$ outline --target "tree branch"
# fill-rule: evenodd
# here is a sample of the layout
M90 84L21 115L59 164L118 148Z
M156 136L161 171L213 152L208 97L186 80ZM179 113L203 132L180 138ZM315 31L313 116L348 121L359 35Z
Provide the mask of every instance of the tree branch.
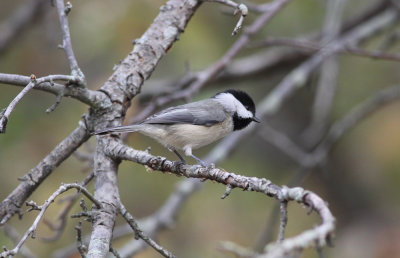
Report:
M32 89L37 84L36 77L36 76L32 74L31 76L31 80L28 85L26 85L24 89L17 95L3 112L0 112L0 133L5 133L6 129L6 126L10 115L13 110L18 102L24 97L26 93Z
M283 194L288 197L288 201L292 198L298 202L301 202L312 205L310 207L318 213L322 220L321 224L313 229L305 231L297 236L266 246L266 252L258 257L268 258L277 257L286 257L295 252L301 251L306 247L316 243L319 246L323 246L330 243L332 237L332 233L335 227L335 219L332 215L327 205L320 197L311 192L299 194L303 191L297 187L295 188L288 188L284 187L282 190ZM285 191L289 189L289 192Z
M9 237L16 246L21 238L19 234L12 226L6 224L1 227L1 228L5 235ZM34 254L32 252L28 247L24 246L22 246L19 252L20 255L25 258L35 258L38 257Z
M332 108L337 86L337 79L339 71L339 63L336 55L333 55L328 58L322 63L317 84L316 91L312 108L312 117L310 123L303 133L307 146L312 146L320 140L327 126ZM322 34L323 36L321 40L322 44L324 44L337 38L340 32L341 22L344 6L347 0L329 0L327 3L325 19Z
M309 52L313 53L317 51L323 51L328 48L326 44L316 43L309 40L274 37L269 37L265 39L257 42L252 43L249 47L252 48L270 46L286 46L305 50ZM344 45L335 52L345 54L350 54L362 57L400 62L400 55L396 53L385 52L378 50L368 50L357 47L351 45Z
M254 76L259 75L265 76L269 74L273 73L277 70L286 69L294 64L298 63L306 59L310 52L306 53L297 49L288 49L280 48L278 49L274 49L241 58L229 64L226 68L217 78L217 82L228 82L228 83L249 78L254 78ZM342 35L362 24L373 17L377 16L389 8L391 8L391 0L379 0L371 5L366 7L365 10L360 10L359 14L351 17L346 21L344 23L340 30L340 35ZM311 33L312 36L306 38L308 42L317 42L321 39L322 35L318 33ZM247 3L250 10L252 6L248 3Z
M81 121L76 129L67 137L56 146L42 161L21 179L22 181L0 204L0 225L5 224L15 213L19 212L22 205L26 200L36 189L53 171L57 167L66 159L83 143L90 137L85 124Z
M22 246L30 235L34 238L35 236L36 229L39 223L45 212L50 205L58 196L67 191L74 188L78 190L94 203L98 208L102 207L101 203L92 196L85 188L80 185L75 183L76 184L63 184L47 199L43 205L38 207L40 211L39 215L36 218L31 226L26 232L14 249L10 250L6 250L0 253L0 257L13 256L17 254Z
M6 129L6 126L10 115L13 110L18 102L33 88L40 84L45 82L49 82L51 83L55 80L60 80L71 81L75 80L73 76L63 75L51 75L44 77L39 78L37 79L35 75L32 74L30 78L30 82L24 88L13 100L5 110L4 112L0 113L0 133L5 133Z
M218 2L225 5L235 8L234 14L235 16L237 12L240 12L241 14L240 18L235 27L232 33L232 36L236 35L238 33L242 26L244 18L246 17L248 13L248 9L246 5L242 3L240 4L235 3L234 1L228 0L206 0L209 2Z
M134 232L137 238L140 238L162 255L165 257L169 257L174 258L175 256L167 250L158 244L148 236L147 237L139 227L132 215L128 212L124 205L120 201L120 207L119 207L121 215L122 215Z
M296 201L305 204L316 211L322 219L322 224L312 230L309 230L296 237L287 239L269 248L267 254L271 253L290 252L294 250L302 249L317 242L321 246L325 245L330 238L335 226L335 220L325 203L322 199L315 194L298 187L292 188L285 187L281 188L275 185L270 181L264 178L247 177L224 171L217 168L207 168L197 165L192 166L179 164L168 160L162 157L156 157L151 155L146 152L136 150L110 139L109 143L106 150L108 154L115 158L119 158L123 160L129 160L146 166L153 170L172 173L181 176L192 178L208 179L226 185L230 185L235 188L240 188L247 191L253 191L262 193L275 198L280 201Z
M146 218L139 221L139 225L148 236L155 238L157 234L161 230L166 228L170 228L175 222L177 216L181 210L183 206L192 194L200 189L203 183L199 180L193 179L185 179L177 184L175 190L169 197L161 207L152 215ZM142 250L149 246L143 241L139 241L133 238L120 249L120 253L122 257L130 257L135 255Z
M140 39L135 40L135 46L131 52L116 68L113 74L99 90L107 94L114 104L112 109L98 110L94 113L95 125L96 129L114 125L120 125L125 115L126 108L128 107L131 99L139 93L144 80L149 78L159 61L178 38L185 28L190 19L201 2L197 1L171 0L160 8L160 12L153 22ZM103 257L108 253L117 210L119 197L117 183L117 171L119 162L110 158L103 153L108 143L105 137L97 137L97 146L95 160L95 197L102 201L105 209L99 212L94 221L91 239L89 246L88 257Z
M97 145L94 162L95 188L95 198L99 200L102 204L103 208L99 210L92 210L96 213L92 220L92 232L88 252L88 257L91 258L104 257L108 254L111 244L112 235L118 209L119 198L118 179L117 175L119 162L117 162L109 157L105 156L103 150L105 148L104 141L98 140Z
M379 30L391 24L397 20L397 10L389 9L376 17L375 17L345 34L340 40L335 40L330 43L322 50L296 68L281 81L270 94L268 98L259 109L266 110L269 115L275 114L279 109L285 100L289 98L296 90L304 86L307 79L313 70L316 68L327 58L338 51L345 46L350 44L354 45L361 40L369 36Z
M280 204L280 222L279 233L278 237L277 242L281 242L284 240L284 236L287 223L288 220L287 207L288 202L286 201L281 201Z
M55 231L55 233L53 236L45 238L46 237L42 237L41 240L47 242L54 241L58 239L62 236L63 230L64 230L67 223L67 217L68 213L71 209L80 195L81 194L77 193L75 194L67 197L68 199L67 203L64 208L60 211L58 217L57 215L57 219L61 222L57 225L56 225L49 221L44 218L44 223L49 226L49 228ZM84 187L93 179L94 175L93 171L79 184Z
M359 104L352 109L341 119L334 123L328 132L325 138L318 146L313 153L315 160L321 162L325 160L328 153L334 143L348 131L352 128L361 120L384 105L392 102L400 98L400 86L394 86L382 90L378 92L371 97L364 101Z
M54 82L48 81L44 81L41 83L36 85L34 88L35 89L51 93L57 96L62 95L66 97L72 97L86 104L96 108L100 108L104 109L109 108L112 104L107 95L102 92L98 91L93 91L86 88L78 87L74 87L73 84L76 78L71 76L72 80L67 82L67 86ZM30 77L14 74L8 74L0 73L0 83L1 83L19 86L26 86L30 81Z
M62 32L63 40L62 48L64 49L67 58L70 66L71 74L78 79L77 85L85 87L86 86L85 77L83 73L79 67L72 48L71 38L69 30L67 15L72 7L70 1L67 10L64 4L64 0L56 0L56 5Z
M190 76L188 82L191 84L186 88L179 91L175 91L165 96L160 96L153 101L146 110L146 113L141 113L140 116L143 117L147 116L153 112L157 108L178 99L187 99L189 98L213 79L225 69L226 67L239 52L240 50L244 48L251 38L283 8L291 0L276 0L270 4L270 8L266 9L263 14L256 19L250 27L246 28L240 37L225 54L222 58L215 63L204 70L195 74L192 79ZM181 85L185 87L185 84Z

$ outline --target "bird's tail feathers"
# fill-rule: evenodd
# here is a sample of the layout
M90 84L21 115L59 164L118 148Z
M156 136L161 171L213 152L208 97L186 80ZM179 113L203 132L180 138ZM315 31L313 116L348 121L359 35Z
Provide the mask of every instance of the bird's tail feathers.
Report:
M139 125L126 125L128 126L123 126L113 127L107 128L100 130L94 132L93 135L101 135L113 133L123 133L134 132L138 130L139 130Z

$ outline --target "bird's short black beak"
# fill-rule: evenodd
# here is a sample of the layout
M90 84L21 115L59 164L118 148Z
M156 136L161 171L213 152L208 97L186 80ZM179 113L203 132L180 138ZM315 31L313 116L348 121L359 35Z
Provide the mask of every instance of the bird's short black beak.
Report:
M255 116L253 116L252 121L259 123L261 122L261 120Z

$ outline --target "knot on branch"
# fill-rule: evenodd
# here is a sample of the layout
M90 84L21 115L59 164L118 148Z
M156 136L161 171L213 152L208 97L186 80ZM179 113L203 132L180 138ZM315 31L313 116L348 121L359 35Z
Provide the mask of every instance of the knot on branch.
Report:
M304 202L304 198L309 192L300 187L298 187L288 188L287 186L283 186L278 197L279 200L282 201L287 200L285 201L294 200L300 203L300 202Z
M164 172L173 170L174 164L172 163L164 164L167 159L163 157L159 156L155 157L153 157L148 160L146 164L146 166L147 166L154 170L159 170Z

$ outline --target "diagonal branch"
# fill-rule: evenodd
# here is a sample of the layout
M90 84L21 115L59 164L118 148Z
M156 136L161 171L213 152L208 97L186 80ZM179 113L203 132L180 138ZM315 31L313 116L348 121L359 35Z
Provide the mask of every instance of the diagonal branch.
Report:
M325 160L327 155L333 144L337 142L343 135L345 133L355 126L359 121L366 117L373 112L377 110L381 107L394 101L400 99L400 86L394 86L382 90L373 95L373 96L362 102L349 111L344 117L333 124L324 140L323 140L313 152L314 160L317 162L321 162Z
M84 123L80 122L78 127L67 137L56 146L42 161L21 179L21 183L0 203L0 225L4 224L16 213L20 212L20 209L26 200L36 189L53 171L57 167L66 159L83 143L88 140L90 136Z
M165 257L169 257L174 258L175 256L167 250L161 246L159 245L152 239L148 236L147 237L139 227L137 223L133 217L127 210L124 205L120 202L120 208L119 206L120 212L121 214L135 233L136 237L141 239L156 250L158 252Z
M168 198L162 206L153 214L145 219L141 219L139 224L143 229L150 237L155 238L160 231L164 229L169 228L175 223L176 218L181 210L183 206L188 200L190 196L200 189L201 189L202 183L200 180L192 179L186 179L179 182L176 186L174 191ZM143 241L137 241L136 239L132 239L121 248L120 253L123 257L131 257L136 255L142 250L149 246Z
M190 84L184 89L172 92L165 96L160 96L149 105L139 116L141 117L145 117L152 113L157 108L178 99L187 99L189 98L208 83L219 75L231 62L234 57L249 43L251 38L283 8L291 0L276 0L268 6L270 7L264 11L249 27L245 29L243 33L221 59L206 69L191 76L188 81Z
M24 89L17 95L3 112L0 112L0 133L5 133L8 120L11 113L20 100L34 87L37 85L36 76L32 74L31 76L31 80L28 85L26 85Z
M72 208L76 201L80 196L80 195L81 194L77 193L76 194L66 197L68 198L67 203L64 208L60 211L58 217L57 215L57 220L61 221L60 222L57 226L51 222L45 218L44 217L44 222L50 229L55 231L54 235L50 237L42 237L41 240L45 242L55 241L56 240L60 238L64 230L67 223L67 216L69 212ZM94 176L93 172L92 172L79 184L84 187L92 180Z
M7 224L6 224L1 227L1 228L5 235L7 235L12 241L16 246L20 240L21 236L19 234L16 229L15 229L11 226ZM36 258L37 256L26 246L22 246L19 252L20 255L24 258Z
M58 196L71 189L76 189L94 203L98 208L102 208L102 204L91 195L85 188L75 182L74 184L62 184L45 202L42 206L37 207L40 211L39 216L38 214L31 226L26 232L14 249L10 250L5 249L1 254L0 252L0 257L13 256L17 254L27 239L30 235L34 238L37 227L45 212L50 205Z
M348 32L341 38L330 43L323 49L295 69L281 81L269 95L268 99L260 108L267 111L269 115L275 114L280 108L284 101L288 99L296 90L304 86L306 81L311 73L328 57L336 53L345 46L350 44L352 45L356 44L361 40L368 37L378 30L386 27L396 21L398 16L396 10L388 9L388 10Z
M393 87L386 88L378 92L369 98L352 108L345 116L334 123L329 129L324 139L310 152L305 151L292 141L289 137L267 125L264 126L264 130L259 132L259 135L265 140L276 147L301 166L306 169L313 168L324 163L333 146L342 136L370 114L376 111L380 108L394 101L399 100L400 96L400 86L391 86Z

